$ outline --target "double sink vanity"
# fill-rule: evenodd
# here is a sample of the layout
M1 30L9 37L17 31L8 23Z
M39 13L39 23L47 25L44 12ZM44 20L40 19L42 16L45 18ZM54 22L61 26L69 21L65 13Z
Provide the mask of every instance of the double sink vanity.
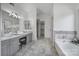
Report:
M19 51L23 46L24 45L25 46L26 45L30 42L32 41L32 31L30 21L25 18L24 17L22 13L19 12L22 10L17 9L15 5L14 7L9 3L5 3L7 4L2 3L4 4L1 4L1 24L0 22L1 28L1 39L0 37L1 43L1 56L12 56L16 54L18 50ZM24 42L19 41L21 40Z
M26 40L26 44L27 44L32 41L32 31L28 31L24 33L20 33L6 36L1 37L1 55L4 56L12 56L16 54L20 49L19 47L20 43L19 40L24 37L26 37L25 42Z

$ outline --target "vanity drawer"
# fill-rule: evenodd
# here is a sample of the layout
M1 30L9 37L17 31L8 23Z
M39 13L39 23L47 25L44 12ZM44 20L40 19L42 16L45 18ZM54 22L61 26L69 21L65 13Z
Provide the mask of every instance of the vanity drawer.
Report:
M33 42L32 41L32 33L31 33L27 35L27 43Z

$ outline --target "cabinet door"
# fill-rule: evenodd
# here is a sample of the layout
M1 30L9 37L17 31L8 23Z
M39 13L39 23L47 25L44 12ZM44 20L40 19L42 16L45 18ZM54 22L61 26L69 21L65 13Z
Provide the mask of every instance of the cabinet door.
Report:
M18 51L19 47L19 39L17 38L13 39L11 39L10 42L10 55L13 55Z
M1 44L1 55L4 56L11 56L15 54L19 49L19 39L17 38L13 39L11 39L2 41Z
M14 56L15 52L16 54L19 49L19 39L17 38L15 40L14 38L13 48L14 52L13 53Z
M1 55L4 56L9 56L9 49L10 51L9 47L10 45L9 42L10 44L9 40L3 40L5 41L1 41Z
M30 33L29 36L29 42L32 42L32 33Z
M10 52L9 46L5 46L7 47L2 47L1 50L1 55L4 56L9 56L10 55L9 52L10 54L9 50Z
M32 33L31 33L27 35L27 43L32 42Z

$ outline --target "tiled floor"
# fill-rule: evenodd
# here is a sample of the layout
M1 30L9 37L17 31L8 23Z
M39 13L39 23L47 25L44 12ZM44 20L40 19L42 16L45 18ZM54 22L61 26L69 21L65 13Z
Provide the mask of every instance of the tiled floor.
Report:
M17 55L15 56L58 56L58 55L54 47L52 47L52 45L50 43L49 39L41 39L36 41L35 41L28 44L15 54Z

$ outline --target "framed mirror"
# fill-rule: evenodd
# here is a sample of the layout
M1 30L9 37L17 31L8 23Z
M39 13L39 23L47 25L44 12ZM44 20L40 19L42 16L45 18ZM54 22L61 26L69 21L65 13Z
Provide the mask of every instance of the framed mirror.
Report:
M19 19L9 15L9 13L3 10L2 11L2 25L3 31L3 35L12 33L16 33L19 29Z

